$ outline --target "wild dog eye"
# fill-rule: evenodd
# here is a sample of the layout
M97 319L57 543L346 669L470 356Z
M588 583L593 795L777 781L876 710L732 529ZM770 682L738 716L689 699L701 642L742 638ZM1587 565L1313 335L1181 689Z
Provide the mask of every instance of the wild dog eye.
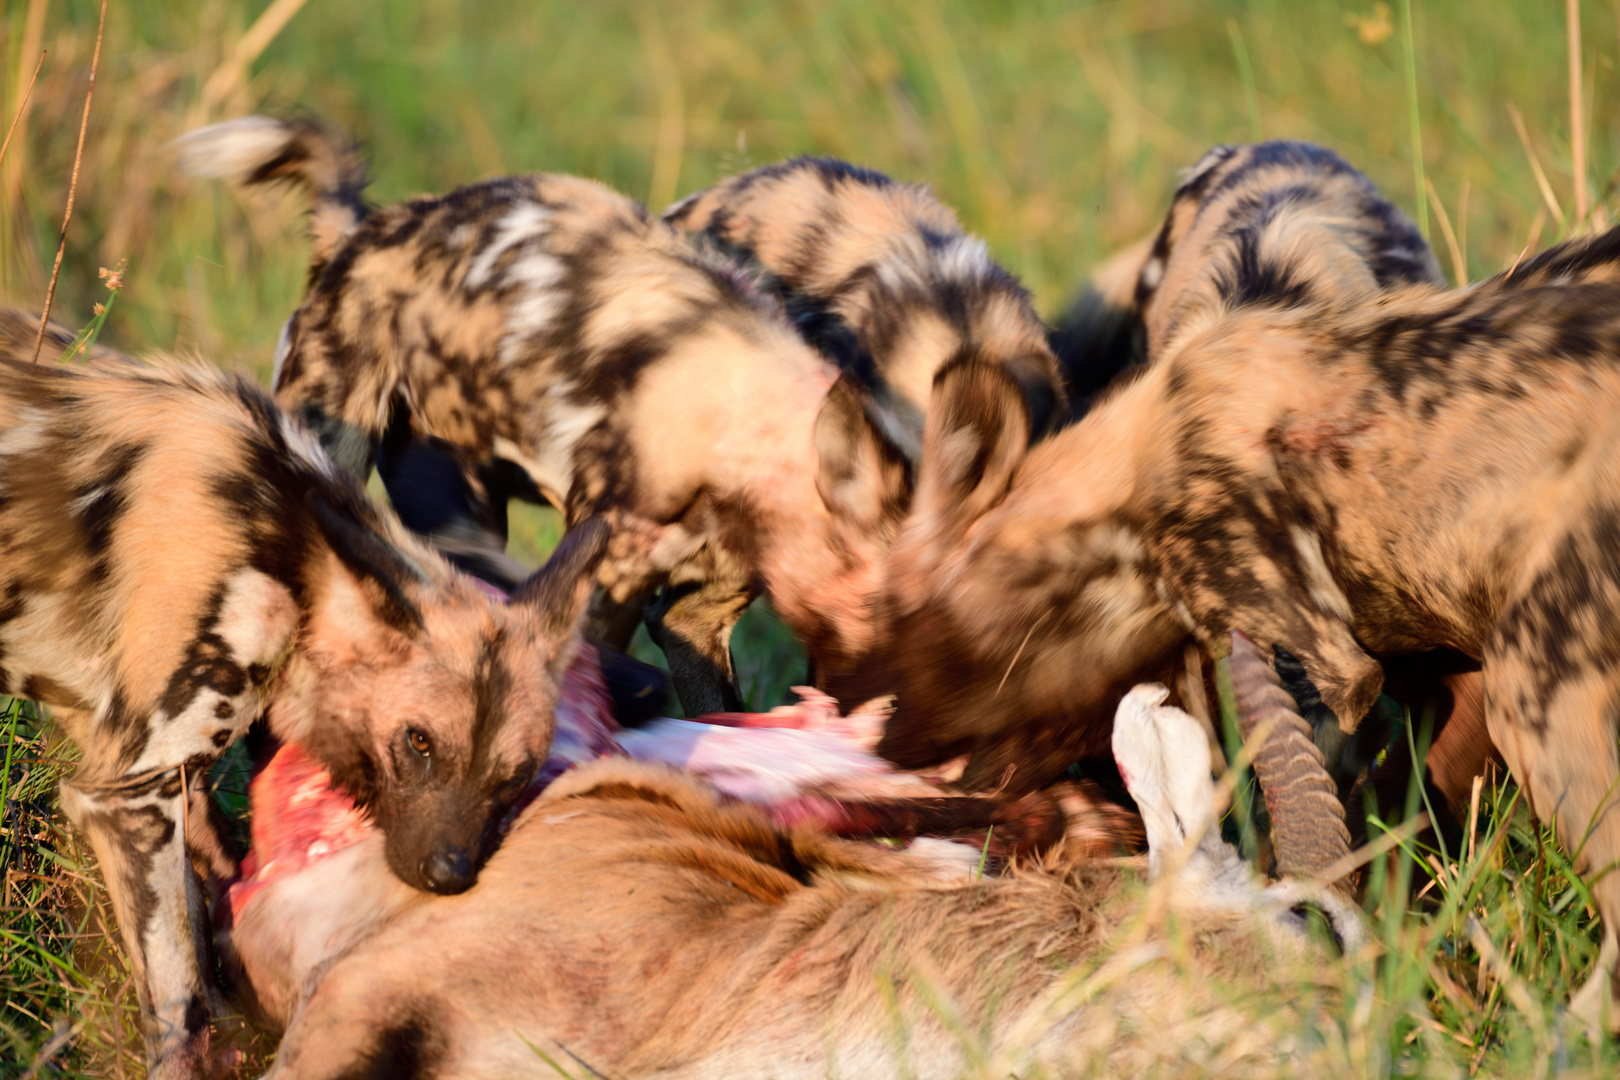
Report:
M410 748L424 758L431 756L432 743L427 734L418 729L413 728L408 731L407 736Z

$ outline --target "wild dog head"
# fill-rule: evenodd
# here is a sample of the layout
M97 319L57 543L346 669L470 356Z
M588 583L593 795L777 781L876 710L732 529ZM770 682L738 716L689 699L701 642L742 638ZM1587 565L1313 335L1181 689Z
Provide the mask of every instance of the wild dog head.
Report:
M1093 468L1069 481L1075 429L1028 450L1023 397L996 366L970 362L947 367L936 377L913 507L888 554L881 594L873 606L873 648L847 677L829 679L828 691L843 701L859 701L878 693L897 693L897 707L879 751L902 765L921 767L973 749L963 783L976 787L1027 787L1043 782L1079 756L1107 751L1111 714L1121 694L1172 655L1186 634L1157 595L1142 545L1122 509L1131 484L1124 466L1142 432L1103 430L1087 435Z
M297 652L271 714L276 733L308 746L341 787L369 811L385 835L388 864L404 882L440 894L469 888L550 747L560 680L577 647L577 625L598 563L606 550L608 527L594 518L570 531L550 560L503 605L419 545L387 542L364 526L365 508L332 506L316 495L312 514L326 542L317 551L307 572L308 612Z

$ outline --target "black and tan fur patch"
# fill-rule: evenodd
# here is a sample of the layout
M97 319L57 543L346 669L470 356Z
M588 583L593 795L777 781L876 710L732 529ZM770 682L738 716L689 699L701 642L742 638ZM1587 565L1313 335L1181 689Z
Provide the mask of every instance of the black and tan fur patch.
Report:
M473 571L507 587L519 572L504 555L507 499L545 500L564 510L570 524L601 514L615 523L614 545L600 581L619 604L666 585L655 635L664 645L688 713L739 708L728 646L731 625L762 585L812 647L836 659L859 616L875 548L904 501L903 475L875 463L895 456L857 411L828 417L837 437L818 436L818 418L837 373L798 337L781 306L727 260L703 251L637 203L587 179L547 174L494 180L371 212L355 211L356 166L334 172L266 171L271 160L346 161L337 150L314 152L307 127L256 117L195 132L184 141L193 166L248 182L288 177L312 188L320 217L351 222L340 239L319 238L310 290L286 328L274 378L277 401L312 426L343 466L361 475L375 463L408 522ZM821 467L860 478L848 514L817 477Z
M1437 259L1412 222L1361 173L1329 149L1293 140L1263 143L1215 147L1185 173L1159 231L1102 265L1060 321L1054 339L1078 403L1094 400L1118 373L1133 365L1153 363L1173 349L1176 340L1245 307L1291 308L1330 303L1413 284L1444 284Z
M664 219L684 231L703 236L747 266L761 270L769 288L783 298L801 331L819 350L870 388L889 418L887 430L914 460L919 449L934 374L952 362L975 360L1002 366L1025 395L1033 434L1043 434L1067 412L1064 390L1043 326L1019 282L991 258L982 240L964 231L953 213L924 186L899 183L881 174L832 159L803 157L743 173L688 198L665 211Z

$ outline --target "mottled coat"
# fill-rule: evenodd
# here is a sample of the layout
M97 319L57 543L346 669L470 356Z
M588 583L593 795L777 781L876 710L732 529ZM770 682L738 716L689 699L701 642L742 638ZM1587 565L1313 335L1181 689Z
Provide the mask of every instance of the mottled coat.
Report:
M861 669L828 684L839 699L858 700L869 693L902 691L882 751L914 768L968 751L967 782L974 787L1037 786L1078 758L1106 750L1108 709L1125 689L1144 678L1167 681L1184 637L1154 598L1150 582L1106 569L1133 548L1029 528L1005 540L1029 545L1019 558L1032 577L968 574L961 560L981 557L986 541L978 521L999 503L1015 470L1018 487L1057 502L1093 487L1092 468L1084 455L1047 449L1026 464L1017 439L1024 395L1007 393L1008 381L988 366L941 376L931 414L933 459L925 449L914 506L888 562L885 592L875 609L874 646ZM1083 410L1123 368L1156 364L1177 339L1234 313L1254 309L1310 309L1329 302L1353 303L1401 280L1440 281L1432 254L1410 223L1355 170L1329 151L1299 142L1215 148L1188 172L1157 235L1123 252L1099 271L1085 307L1089 330L1072 323L1065 332L1091 336L1092 366L1075 376L1076 404ZM966 616L960 629L931 623L923 597L944 596ZM1140 435L1115 429L1107 437L1130 441ZM1027 587L1044 597L1035 603L1020 594ZM1065 431L1055 437L1069 445L1079 437Z
M888 435L914 460L920 450L924 416L936 373L950 363L970 359L1002 367L1024 393L1034 434L1043 434L1067 412L1066 393L1043 325L1018 281L991 258L982 240L965 232L952 212L921 185L898 183L879 173L827 158L801 157L734 176L671 207L663 217L679 229L703 236L746 265L763 271L767 286L783 299L805 337L875 394Z
M1104 263L1061 320L1053 338L1082 406L1128 365L1155 362L1181 334L1192 333L1229 312L1251 305L1291 307L1344 300L1410 284L1444 284L1436 257L1411 221L1384 197L1365 176L1329 149L1296 140L1214 147L1184 174L1165 219L1155 234Z
M378 821L391 871L414 887L450 892L466 888L496 843L501 820L548 751L559 672L571 656L585 578L606 544L601 526L591 526L507 608L412 538L255 386L212 369L107 367L86 373L0 359L0 692L46 702L83 755L62 793L64 809L88 835L106 878L140 998L153 1077L191 1076L209 1069L206 924L187 850L220 857L187 800L206 800L208 766L262 714L278 736L305 745Z
M650 626L667 655L687 713L739 709L729 650L730 629L761 585L820 662L834 666L862 645L859 619L880 545L905 502L904 464L868 424L859 398L797 334L776 300L762 293L729 262L707 254L634 202L592 181L550 174L494 180L371 212L358 199L363 179L353 155L309 124L251 118L192 133L183 144L191 169L251 182L300 181L315 194L317 231L309 292L286 326L276 365L276 400L311 425L345 467L364 474L374 459L403 518L481 574L502 583L507 498L553 502L572 523L603 514L617 526L600 581L619 603L665 586Z
M1616 235L1555 250L1517 273L1458 294L1420 287L1387 295L1376 305L1235 312L1182 343L1061 438L1009 458L981 499L992 508L892 596L896 636L932 641L1018 641L1024 627L1062 626L1057 635L1031 634L1023 663L1088 667L1094 682L1148 658L1187 629L1218 653L1233 630L1297 656L1347 730L1368 710L1385 678L1375 657L1451 648L1483 665L1487 729L1540 816L1551 821L1589 879L1605 924L1600 971L1579 1002L1588 1011L1610 997L1620 952L1620 803L1620 656L1615 634L1620 604L1620 287L1612 282ZM1075 699L1068 742L1081 742L1107 719L1095 694ZM906 689L929 691L926 664L905 671ZM1005 741L1004 759L1029 763L1034 755ZM916 557L915 541L900 538L896 558ZM1003 669L985 663L981 687ZM941 713L937 689L922 703Z

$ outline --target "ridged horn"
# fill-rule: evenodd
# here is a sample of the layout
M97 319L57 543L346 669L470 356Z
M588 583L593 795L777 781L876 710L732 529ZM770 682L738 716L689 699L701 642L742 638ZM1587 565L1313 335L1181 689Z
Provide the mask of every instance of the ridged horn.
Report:
M1278 872L1283 878L1313 878L1349 855L1350 840L1340 800L1309 727L1272 668L1251 640L1236 630L1232 634L1231 670L1241 733L1250 749L1252 764L1270 815ZM1253 746L1254 733L1269 722L1272 730L1262 746Z

